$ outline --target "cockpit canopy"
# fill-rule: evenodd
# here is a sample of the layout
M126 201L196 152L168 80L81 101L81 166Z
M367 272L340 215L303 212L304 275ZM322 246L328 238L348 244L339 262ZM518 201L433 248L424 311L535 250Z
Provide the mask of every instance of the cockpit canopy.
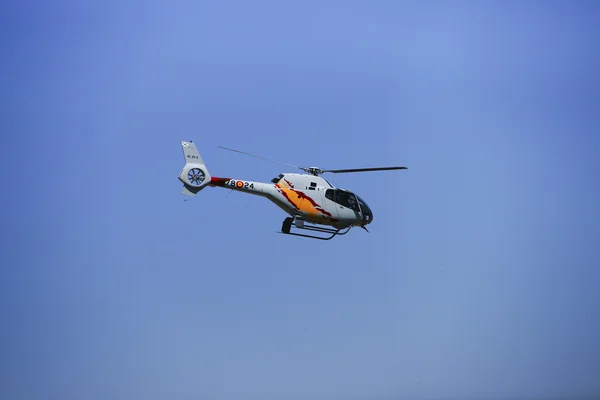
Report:
M330 200L343 206L351 209L358 212L362 212L363 218L366 223L370 223L373 219L373 215L371 210L368 206L364 200L357 195L349 191L344 190L340 189L327 189L325 193L325 197Z

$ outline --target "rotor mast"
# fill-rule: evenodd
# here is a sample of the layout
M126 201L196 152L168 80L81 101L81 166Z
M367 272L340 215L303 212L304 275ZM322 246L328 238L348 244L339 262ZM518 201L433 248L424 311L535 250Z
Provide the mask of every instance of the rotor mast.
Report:
M320 168L316 167L308 167L306 168L299 168L302 170L314 176L318 176L324 173L325 171Z

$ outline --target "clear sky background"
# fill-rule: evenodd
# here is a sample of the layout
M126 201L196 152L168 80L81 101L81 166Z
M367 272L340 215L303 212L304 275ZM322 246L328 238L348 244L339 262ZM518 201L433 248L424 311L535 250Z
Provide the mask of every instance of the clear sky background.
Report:
M593 1L294 1L85 2L81 1L4 1L0 7L2 234L0 268L0 397L7 400L234 399L579 399L600 397L600 160L600 32L598 3ZM184 163L179 140L195 140L211 174L266 182L289 168L218 149L220 144L299 165L327 168L406 165L407 171L325 176L364 198L375 212L370 234L358 229L326 243L276 234L286 214L266 200L211 187L185 203L177 177Z

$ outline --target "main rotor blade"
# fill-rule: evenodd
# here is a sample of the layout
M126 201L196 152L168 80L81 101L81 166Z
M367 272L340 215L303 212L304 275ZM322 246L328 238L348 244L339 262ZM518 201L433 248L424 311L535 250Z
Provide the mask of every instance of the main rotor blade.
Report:
M377 171L394 170L401 170L406 169L408 168L403 166L400 166L396 167L383 167L367 168L347 169L327 170L323 170L323 172L338 173L342 173L363 172Z
M281 164L294 168L302 169L303 168L293 165L289 164L279 161L270 159L260 156L248 153L233 149L221 146L217 146L217 147L235 152L254 157L259 158L264 160Z

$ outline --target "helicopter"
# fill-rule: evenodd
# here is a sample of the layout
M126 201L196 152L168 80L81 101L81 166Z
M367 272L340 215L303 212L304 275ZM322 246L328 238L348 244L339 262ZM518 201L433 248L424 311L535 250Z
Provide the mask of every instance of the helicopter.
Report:
M352 227L360 227L368 232L367 226L373 222L373 212L363 199L351 191L336 187L319 175L326 173L349 173L408 169L404 166L326 170L316 167L300 167L222 146L218 147L250 156L281 164L304 171L306 173L282 173L267 183L230 178L216 177L211 176L194 143L190 141L181 141L185 164L178 177L183 184L182 194L192 197L208 186L225 188L267 198L289 215L283 222L279 233L322 240L329 240L336 236L346 235ZM292 227L309 232L314 234L292 232Z

